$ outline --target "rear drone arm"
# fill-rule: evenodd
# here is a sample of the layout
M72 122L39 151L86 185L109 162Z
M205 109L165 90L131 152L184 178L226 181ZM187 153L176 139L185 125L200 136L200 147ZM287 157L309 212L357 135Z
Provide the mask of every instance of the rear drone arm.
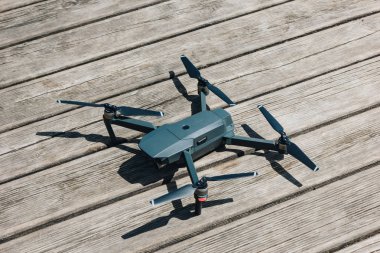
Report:
M57 100L58 103L94 107L103 107L104 109L103 119L106 127L111 139L111 144L116 144L116 137L114 132L112 128L112 124L135 130L145 133L151 132L158 127L149 122L130 118L130 116L163 116L163 112L125 106L117 106L107 103L103 104L99 104L79 101L65 100Z
M112 143L115 144L116 142L116 136L113 130L112 125L116 125L130 129L145 133L148 133L156 129L157 127L151 123L146 121L134 119L126 117L118 116L110 114L105 112L103 116L103 120Z
M267 140L255 138L246 137L242 136L234 136L230 137L224 137L224 140L226 144L231 145L235 145L240 146L249 147L257 149L261 149L279 151L278 145L275 141L271 140Z

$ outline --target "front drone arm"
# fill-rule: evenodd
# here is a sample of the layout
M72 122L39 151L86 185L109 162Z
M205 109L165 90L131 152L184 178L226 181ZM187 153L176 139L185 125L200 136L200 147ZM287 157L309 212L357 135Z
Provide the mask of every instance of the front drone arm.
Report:
M267 140L255 138L246 137L242 136L234 136L230 137L224 137L224 140L226 144L231 145L235 145L240 146L249 147L257 149L261 149L279 151L278 145L275 141L271 140Z

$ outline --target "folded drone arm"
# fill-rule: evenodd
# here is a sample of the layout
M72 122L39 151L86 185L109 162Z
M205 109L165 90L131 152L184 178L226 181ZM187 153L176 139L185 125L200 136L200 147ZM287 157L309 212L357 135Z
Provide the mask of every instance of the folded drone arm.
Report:
M111 139L111 141L114 145L117 142L115 134L112 127L112 124L127 128L145 133L148 133L158 128L151 123L146 121L129 118L116 118L114 117L108 120L105 116L104 118L104 122Z
M240 146L249 147L257 149L261 149L272 150L278 151L278 146L276 142L277 141L263 139L246 137L242 136L234 136L230 137L224 137L224 140L226 144L231 145L236 145Z

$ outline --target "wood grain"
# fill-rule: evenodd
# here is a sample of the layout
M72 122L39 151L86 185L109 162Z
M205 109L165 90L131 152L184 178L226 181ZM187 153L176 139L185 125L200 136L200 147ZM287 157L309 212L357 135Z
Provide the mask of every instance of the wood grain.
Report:
M45 1L47 0L2 0L0 6L0 12L4 12L12 10L12 9L21 8L28 5L34 4L40 2Z
M341 253L352 253L371 252L379 252L380 250L380 233L369 238L354 244L350 246L344 248L336 252Z
M358 174L349 177L306 194L247 217L202 234L162 250L162 252L178 252L191 251L201 248L203 252L247 252L253 249L257 252L328 252L330 248L343 243L359 236L380 226L378 218L380 214L378 199L380 198L380 185L376 183L380 178L380 165ZM366 247L360 252L370 252L370 247Z
M329 5L334 3L329 1L324 4L320 3L314 6L315 1L310 2L302 2L303 7L296 8L291 3L275 8L268 9L265 13L256 13L227 22L170 39L139 50L134 50L52 75L0 91L0 106L3 108L0 115L0 120L7 123L2 125L1 130L3 131L55 115L69 109L52 105L52 98L60 98L97 101L109 97L124 93L128 91L160 81L168 77L168 69L183 74L183 68L178 60L178 56L185 53L198 65L214 63L249 52L253 50L303 35L344 21L355 15L359 15L369 12L370 4L365 7L361 4L352 0L348 2L338 9ZM318 16L313 16L311 12L319 12ZM239 37L239 44L235 39ZM154 47L153 51L147 50Z
M173 241L189 238L225 222L234 219L247 212L252 212L264 205L285 199L301 190L288 180L289 175L302 183L302 187L310 189L341 176L358 170L379 160L379 155L375 148L379 140L379 120L377 116L380 110L377 108L321 128L292 139L300 146L318 163L322 170L315 174L289 157L282 161L272 160L272 167L263 156L247 156L222 164L201 172L200 175L213 175L242 172L257 170L262 177L250 179L242 179L234 182L228 181L210 186L210 201L228 198L233 198L233 202L227 201L222 204L205 208L202 216L190 218L189 208L183 208L173 211L173 206L167 204L157 208L148 207L148 200L162 194L167 191L166 186L157 187L79 216L37 231L6 243L1 248L7 252L32 252L53 249L60 251L109 252L129 251L133 252L143 249L156 249ZM368 231L379 225L373 221L363 228ZM189 182L188 177L176 181L178 187ZM183 206L187 206L192 202L191 198L183 200ZM352 231L352 236L365 233L363 230ZM355 181L361 174L354 178L351 187L355 187ZM122 235L130 239L121 240ZM362 124L365 120L369 124ZM363 219L364 223L369 219ZM356 155L352 156L353 151Z
M76 27L107 18L120 15L143 7L158 4L165 1L155 0L146 0L140 1L136 0L122 1L118 0L98 1L62 0L64 1L54 0L41 1L34 4L8 11L4 13L0 13L0 48L6 47L34 39L70 29L72 27Z
M157 187L166 173L157 173L152 163L138 152L137 144L130 144L108 149L73 161L1 186L0 191L4 193L1 200L1 229L6 237L45 223L51 220L57 219L112 199L133 194L146 187ZM243 103L229 109L237 127L245 123L251 126L261 135L270 138L277 137L262 117L254 108L258 103L265 103L276 116L284 125L290 134L299 133L311 128L319 126L340 117L377 104L380 101L371 95L376 86L375 82L378 78L379 59L374 59L325 76L255 99ZM197 167L206 168L218 163L219 160L231 159L236 156L234 149L226 152L216 152L196 162ZM355 98L355 103L345 100L340 100L341 96ZM243 128L238 128L238 134L245 135ZM185 170L180 170L176 175L185 175ZM349 76L355 76L351 83ZM302 102L293 102L302 98ZM50 205L43 205L49 201ZM236 150L242 149L236 146Z
M29 14L25 17L33 19L36 27L32 27L18 24L14 17L3 17L13 25L3 31L4 37L0 31L0 38L10 38L18 42L21 33L34 37L39 34L50 35L59 25L61 30L65 30L65 26L71 26L101 17L103 12L114 13L114 17L66 31L16 45L0 51L0 56L2 68L2 73L0 77L0 87L4 87L75 66L147 45L194 30L224 21L248 13L281 3L286 0L279 0L263 1L259 0L242 2L230 0L216 1L178 1L146 0L142 2L135 0L131 3L116 0L105 3L94 1L79 2L65 9L60 1L39 8L44 12L54 12L46 13L33 12L37 17ZM143 8L126 13L127 9L135 9L141 5L160 3L147 8ZM126 12L124 15L115 15L115 7L120 6L121 12ZM83 13L93 13L90 15L83 15ZM29 21L21 20L22 24ZM44 22L37 22L45 18ZM71 2L62 2L70 5ZM29 32L18 31L22 29ZM10 43L8 40L2 44Z
M208 68L203 71L204 75L222 89L237 102L243 101L275 89L286 87L341 67L380 53L380 46L377 42L379 34L369 25L380 19L380 15L371 17L331 29L272 48L255 53ZM0 156L0 162L8 168L1 176L2 181L43 168L97 151L105 148L108 140L106 132L102 123L90 124L101 118L101 110L90 108L83 108L69 113L60 115L38 123L0 135L4 141L1 145L0 151L11 153ZM129 93L107 101L119 105L128 101L128 105L139 107L159 109L165 111L166 115L163 119L152 121L156 124L171 122L189 116L191 109L191 103L181 96L175 88L172 80ZM49 135L36 135L37 132L59 132L63 131L79 132L83 135L65 134L68 138L47 140ZM193 95L196 88L193 81L186 77L180 77L180 81L189 93L189 99ZM209 105L213 108L224 105L223 102L213 96L209 96ZM128 137L136 136L136 132L125 131L118 129L119 136ZM355 35L351 34L354 29L358 33ZM19 157L28 157L28 159L16 159ZM314 44L317 39L321 44ZM334 37L337 32L341 35ZM240 88L235 90L235 85ZM81 126L85 126L82 130Z

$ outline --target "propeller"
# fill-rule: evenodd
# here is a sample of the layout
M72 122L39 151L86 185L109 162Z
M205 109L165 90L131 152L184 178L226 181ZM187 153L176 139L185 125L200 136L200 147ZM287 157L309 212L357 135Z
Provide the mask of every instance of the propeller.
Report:
M206 87L216 95L230 106L232 106L236 105L229 97L218 88L210 83L209 81L202 77L200 72L192 63L186 56L182 55L181 57L181 61L182 61L188 73L191 78L196 78L198 81L198 85L202 87Z
M279 133L281 136L279 139L279 145L281 150L281 145L285 145L285 152L286 152L301 162L309 168L314 171L318 171L319 167L299 148L296 144L290 141L290 140L284 131L284 129L280 123L269 113L263 105L258 105L258 108L275 131Z
M191 184L186 185L176 190L163 195L162 196L152 200L149 202L154 206L155 206L171 202L180 199L191 196L193 196L196 190L199 189L207 189L207 181L221 181L240 178L244 177L257 176L257 172L252 172L248 173L230 174L225 175L210 177L202 177L198 182L196 186L194 186Z
M63 100L57 100L57 103L61 103L68 104L84 106L95 107L102 107L106 108L104 109L109 111L114 112L118 111L121 115L128 116L158 116L163 117L164 113L160 111L155 111L146 109L136 108L124 106L117 106L106 103L104 104L100 104L84 102L79 101Z

